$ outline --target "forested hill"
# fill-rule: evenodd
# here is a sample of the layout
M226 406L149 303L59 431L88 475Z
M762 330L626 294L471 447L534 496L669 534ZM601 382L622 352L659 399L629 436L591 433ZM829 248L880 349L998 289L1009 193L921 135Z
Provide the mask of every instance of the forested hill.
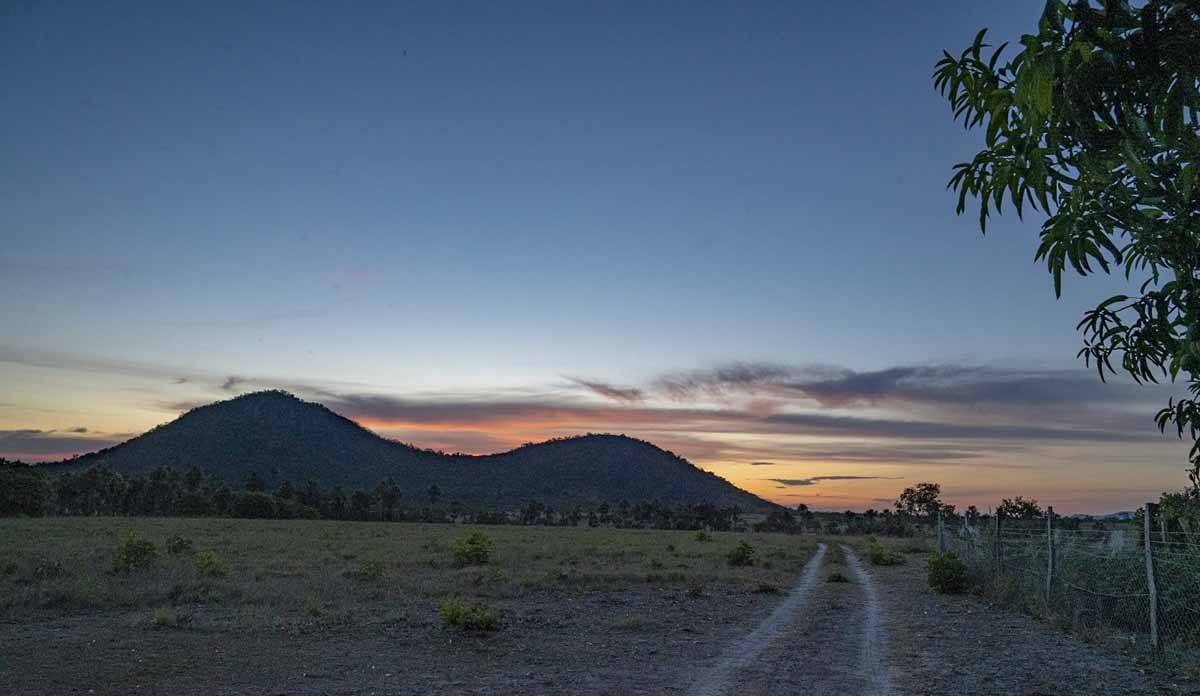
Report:
M103 465L120 474L144 475L164 465L184 472L194 466L239 488L254 474L272 491L286 480L299 487L312 478L325 488L370 489L389 476L405 491L424 491L436 484L444 501L491 508L516 508L533 501L560 507L605 503L651 501L669 505L708 503L719 506L737 506L745 510L767 510L776 506L647 442L616 435L588 435L524 446L508 452L486 456L450 455L426 451L383 438L322 406L280 391L257 392L193 409L171 422L114 447L61 463L44 465L50 471Z

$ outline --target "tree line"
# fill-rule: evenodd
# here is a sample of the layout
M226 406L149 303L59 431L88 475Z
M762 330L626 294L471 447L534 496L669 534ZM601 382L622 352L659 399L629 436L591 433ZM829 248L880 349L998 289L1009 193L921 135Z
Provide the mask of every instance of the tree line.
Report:
M285 480L277 489L268 491L261 477L252 473L239 488L193 467L184 472L163 466L144 476L125 475L101 466L51 476L36 467L0 459L0 516L83 516L106 515L139 516L229 517L257 519L321 519L334 520L455 522L560 526L596 526L632 528L729 530L735 527L742 512L738 507L722 507L710 504L666 505L650 501L607 503L558 509L534 500L515 510L495 510L466 507L453 499L453 492L443 492L436 484L417 491L404 491L394 479L386 478L369 490L348 490L338 486L325 490L314 478L297 485Z

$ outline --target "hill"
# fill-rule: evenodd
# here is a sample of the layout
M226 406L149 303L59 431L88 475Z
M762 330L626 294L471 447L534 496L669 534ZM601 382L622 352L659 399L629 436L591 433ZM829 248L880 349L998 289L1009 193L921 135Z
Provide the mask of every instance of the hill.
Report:
M383 438L320 404L307 402L280 390L249 394L189 410L174 421L114 447L44 467L70 469L102 465L122 474L143 475L161 466L185 470L194 466L239 488L254 473L272 490L286 480L298 486L313 478L324 488L368 489L391 476L407 494L437 485L444 500L475 506L515 508L534 500L557 507L603 503L652 501L670 505L704 503L754 510L774 509L774 505L650 443L619 435L588 435L528 445L503 453L482 456L435 453Z

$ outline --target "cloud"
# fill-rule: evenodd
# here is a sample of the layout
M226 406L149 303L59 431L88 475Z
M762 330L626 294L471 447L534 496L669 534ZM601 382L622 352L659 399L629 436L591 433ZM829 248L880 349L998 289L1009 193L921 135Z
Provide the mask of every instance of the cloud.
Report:
M618 387L606 382L568 377L569 381L577 387L581 387L603 397L616 401L626 403L635 403L643 401L644 393L642 389Z
M748 463L751 466L774 466L775 464L774 462L764 461L756 461Z
M0 458L39 461L62 459L73 455L105 448L118 444L119 440L99 436L82 437L75 435L61 434L54 430L19 429L15 430L0 430Z
M675 400L686 400L706 395L719 397L731 391L750 392L775 383L788 377L793 374L793 369L779 365L763 363L732 363L707 370L698 370L674 373L661 376L654 383L654 388Z
M221 383L220 389L224 391L233 391L239 386L249 381L245 378L237 376L228 376L222 384Z
M867 480L886 480L899 479L903 477L864 476L842 475L827 475L825 476L817 476L806 478L795 479L775 478L764 479L780 484L783 487L792 487L811 486L823 481Z
M81 427L76 427L68 429L68 432L75 433L83 434L88 432L88 428L80 426Z

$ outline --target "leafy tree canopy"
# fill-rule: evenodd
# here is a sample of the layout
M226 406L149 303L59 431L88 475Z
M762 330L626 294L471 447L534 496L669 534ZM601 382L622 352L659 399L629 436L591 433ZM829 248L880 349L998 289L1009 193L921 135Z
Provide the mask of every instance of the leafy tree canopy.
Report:
M940 485L936 483L919 483L915 486L905 488L895 503L897 511L917 516L931 516L944 509L952 513L953 507L944 505L940 498Z
M984 29L958 57L946 52L935 68L934 84L967 129L983 128L986 146L969 161L957 165L948 186L959 193L957 213L966 211L968 196L977 200L981 231L992 212L999 214L1007 201L1021 217L1028 207L1044 217L1036 259L1047 264L1058 296L1068 267L1080 276L1117 269L1141 281L1136 294L1108 297L1078 323L1084 339L1080 354L1102 377L1118 372L1113 361L1140 383L1184 377L1190 397L1172 402L1156 416L1160 430L1172 425L1195 442L1190 453L1193 494L1200 488L1200 284L1200 2L1156 0L1139 4L1116 0L1048 1L1035 34L1026 35L1006 60L1006 46L989 47Z

